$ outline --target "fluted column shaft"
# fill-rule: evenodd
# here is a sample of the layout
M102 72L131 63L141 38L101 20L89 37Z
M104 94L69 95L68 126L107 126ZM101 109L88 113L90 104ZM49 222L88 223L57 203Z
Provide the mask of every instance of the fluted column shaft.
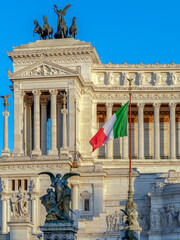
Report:
M42 99L41 102L41 150L43 155L47 155L47 108L48 100L46 99Z
M14 143L13 156L20 156L24 155L23 146L23 131L24 133L23 126L23 110L24 92L21 90L15 88L17 87L14 87Z
M40 144L40 92L39 90L35 90L33 91L34 99L34 148L32 152L32 155L41 155Z
M154 157L155 159L159 159L160 157L160 125L159 121L160 121L159 117L160 103L155 103L153 104L154 110Z
M27 102L27 155L29 156L31 155L32 147L32 106L33 102L30 98Z
M61 109L61 113L63 114L63 149L67 149L67 120L66 120L68 112L68 111L69 110L64 107L65 108Z
M56 111L57 107L57 90L55 89L51 89L53 90L49 90L51 97L51 149L49 151L49 155L58 155L57 144L57 115Z
M107 142L107 158L112 159L113 157L113 141L111 140ZM107 120L107 121L111 118L112 114L112 110L113 104L111 103L106 103Z
M175 127L176 122L175 111L176 107L176 103L169 103L170 111L170 158L172 159L176 159L176 125Z
M62 146L62 131L63 133L62 124L62 116L61 112L62 106L62 101L63 100L59 99L57 101L57 147L59 151Z
M97 130L97 103L96 102L92 102L92 137L96 134ZM93 157L97 157L97 152L99 151L95 151L92 153Z
M73 184L72 187L72 210L78 215L78 213L79 205L78 207L79 201L79 193L78 195L79 188L78 184ZM75 216L77 215L73 215L73 219L76 220L78 216Z
M139 103L137 104L138 110L138 158L140 159L144 159L144 111L143 113L144 107L144 103Z
M4 121L4 143L3 150L1 152L2 156L10 156L10 152L8 146L8 120L9 112L7 112L6 108L4 112L3 111Z

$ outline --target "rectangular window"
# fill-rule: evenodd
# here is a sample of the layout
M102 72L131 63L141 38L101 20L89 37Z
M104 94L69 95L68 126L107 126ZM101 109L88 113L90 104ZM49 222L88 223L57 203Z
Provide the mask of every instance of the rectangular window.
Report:
M26 178L24 181L24 190L28 190L28 182Z
M90 210L89 207L89 199L85 199L84 202L84 211L89 211Z
M21 186L21 180L18 179L18 191Z
M15 180L12 180L12 191L15 191Z

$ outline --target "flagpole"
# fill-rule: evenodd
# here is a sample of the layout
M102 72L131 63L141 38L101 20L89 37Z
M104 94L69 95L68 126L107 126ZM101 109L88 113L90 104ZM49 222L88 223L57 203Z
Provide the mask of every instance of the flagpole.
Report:
M72 166L72 168L78 168L79 166L77 162L77 151L76 146L77 148L76 143L76 98L74 103L75 105L75 136L74 151L74 160Z
M129 121L129 142L130 140L129 145L129 187L128 196L128 200L126 204L126 209L127 211L131 211L135 209L135 206L133 201L133 197L132 182L132 174L131 157L131 102L132 88L131 84L133 80L132 78L127 80L129 81L129 84L129 113L130 118Z

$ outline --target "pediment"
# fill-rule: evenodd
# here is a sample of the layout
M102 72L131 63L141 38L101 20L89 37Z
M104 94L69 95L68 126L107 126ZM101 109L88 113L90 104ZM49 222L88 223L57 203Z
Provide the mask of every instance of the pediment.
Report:
M8 75L10 79L23 78L36 78L50 76L73 76L78 74L78 72L74 70L46 61L42 61L40 62L24 68L14 73L11 73L8 69Z

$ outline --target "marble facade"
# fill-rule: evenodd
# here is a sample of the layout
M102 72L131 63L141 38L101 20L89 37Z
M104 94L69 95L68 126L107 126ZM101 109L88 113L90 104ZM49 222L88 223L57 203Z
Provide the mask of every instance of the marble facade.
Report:
M123 65L102 64L94 47L89 43L72 39L42 40L15 48L8 55L13 63L14 73L8 72L9 79L13 82L11 88L14 95L14 148L12 153L2 155L0 159L1 195L0 207L1 211L0 225L1 229L0 238L9 239L10 226L6 223L11 221L12 214L10 200L13 194L17 193L20 186L27 195L29 203L28 210L30 215L31 229L30 240L38 239L41 233L39 227L44 224L46 211L40 203L39 197L45 193L49 179L45 176L37 176L40 171L48 171L63 174L71 170L80 173L81 177L73 177L70 181L72 192L72 210L77 213L73 217L79 228L77 240L116 240L121 238L123 225L123 217L120 209L125 208L128 186L128 136L110 142L93 153L89 141L97 131L112 114L128 101L128 77L133 77L132 110L132 131L133 183L134 199L139 215L139 223L142 228L141 239L146 240L171 240L180 239L180 200L179 196L180 170L180 65L175 64L135 65L121 64ZM72 170L75 140L75 110L76 112L76 140L79 168ZM64 108L60 92L68 91L67 108ZM4 147L8 149L7 138ZM77 109L74 108L76 99Z

